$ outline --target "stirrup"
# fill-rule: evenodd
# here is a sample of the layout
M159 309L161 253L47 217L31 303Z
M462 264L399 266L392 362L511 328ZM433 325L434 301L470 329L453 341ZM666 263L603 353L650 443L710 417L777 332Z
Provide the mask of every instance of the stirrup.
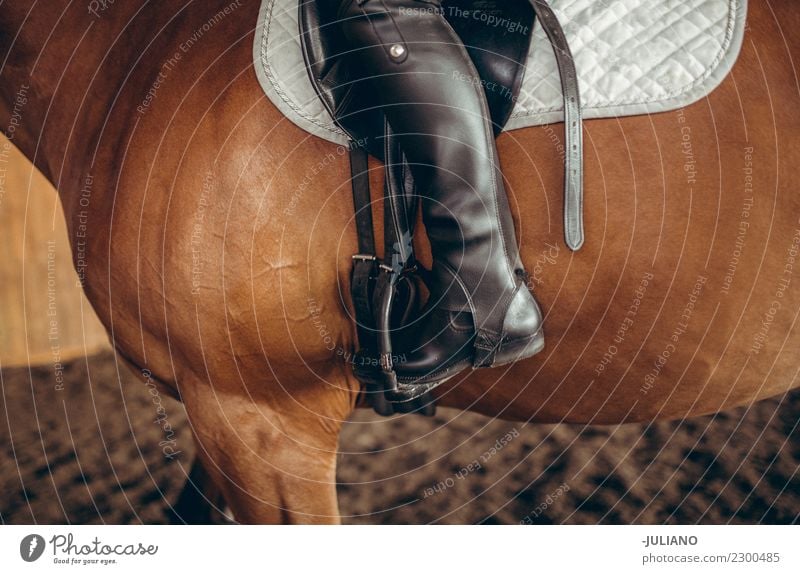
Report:
M359 348L354 357L353 366L354 375L363 385L367 403L379 414L387 416L397 413L415 412L430 416L435 413L435 401L428 392L439 384L412 384L399 382L394 367L396 360L393 351L391 336L393 331L404 326L417 308L419 285L423 281L419 267L414 258L412 241L413 233L411 222L415 219L417 205L410 173L404 164L405 160L387 121L384 127L385 146L384 225L385 254L382 262L375 254L375 245L370 204L367 151L357 144L351 147L351 165L354 199L356 206L356 224L359 231L359 254L353 256L351 291L356 317Z

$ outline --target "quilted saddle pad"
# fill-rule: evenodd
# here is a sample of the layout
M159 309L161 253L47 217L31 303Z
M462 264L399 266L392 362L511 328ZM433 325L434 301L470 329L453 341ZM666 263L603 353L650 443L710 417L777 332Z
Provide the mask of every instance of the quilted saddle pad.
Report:
M584 118L601 118L657 113L681 108L702 99L718 86L732 69L742 45L748 0L550 0L550 4L562 24L576 63ZM317 96L307 75L300 45L298 18L298 0L262 0L254 43L254 63L259 81L267 96L292 122L308 132L335 143L345 144L348 138L335 124ZM519 96L505 130L509 130L561 121L563 117L561 89L553 51L541 27L535 24L530 51Z

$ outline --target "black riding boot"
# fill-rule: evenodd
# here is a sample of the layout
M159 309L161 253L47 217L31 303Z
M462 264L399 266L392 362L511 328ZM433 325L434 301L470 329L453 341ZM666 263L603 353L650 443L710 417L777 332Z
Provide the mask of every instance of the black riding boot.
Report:
M439 0L344 0L338 13L346 36L364 77L368 77L408 160L422 201L423 218L433 253L433 277L429 301L411 336L394 343L398 379L404 382L430 382L446 379L468 366L485 367L505 364L537 354L544 346L541 311L527 287L518 249L510 210L501 175L485 96L476 70L460 40L443 17Z

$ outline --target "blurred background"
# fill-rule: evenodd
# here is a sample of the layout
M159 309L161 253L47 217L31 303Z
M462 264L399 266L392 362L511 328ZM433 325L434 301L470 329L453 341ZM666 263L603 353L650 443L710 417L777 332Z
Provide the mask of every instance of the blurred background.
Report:
M800 389L744 408L679 422L603 427L519 424L443 409L433 419L410 415L384 419L363 410L355 414L342 433L338 469L340 509L345 523L661 524L796 523L800 518ZM0 364L0 522L6 524L45 523L166 523L177 520L172 509L183 489L194 455L191 431L181 404L163 397L179 454L170 461L162 453L163 429L154 423L153 400L141 377L134 376L112 353L105 333L82 294L72 264L61 211L54 190L12 146L0 159Z

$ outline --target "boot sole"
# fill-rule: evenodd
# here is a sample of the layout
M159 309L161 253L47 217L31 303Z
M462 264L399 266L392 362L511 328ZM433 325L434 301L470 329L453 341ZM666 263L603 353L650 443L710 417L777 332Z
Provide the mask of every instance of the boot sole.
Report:
M495 355L495 360L489 368L507 365L534 356L543 350L545 346L545 341L543 329L539 329L533 336L504 343ZM398 382L406 384L418 384L433 383L442 384L470 366L471 358L453 364L445 368L425 376L416 378L410 377L398 377ZM484 368L473 366L473 369Z
M543 329L540 329L537 333L527 338L515 340L510 342L502 343L495 355L494 360L489 368L506 365L534 356L543 350L545 345L545 341Z
M397 377L398 382L411 385L416 384L436 383L441 384L452 378L456 375L469 367L471 363L471 358L457 362L445 368L421 377Z

